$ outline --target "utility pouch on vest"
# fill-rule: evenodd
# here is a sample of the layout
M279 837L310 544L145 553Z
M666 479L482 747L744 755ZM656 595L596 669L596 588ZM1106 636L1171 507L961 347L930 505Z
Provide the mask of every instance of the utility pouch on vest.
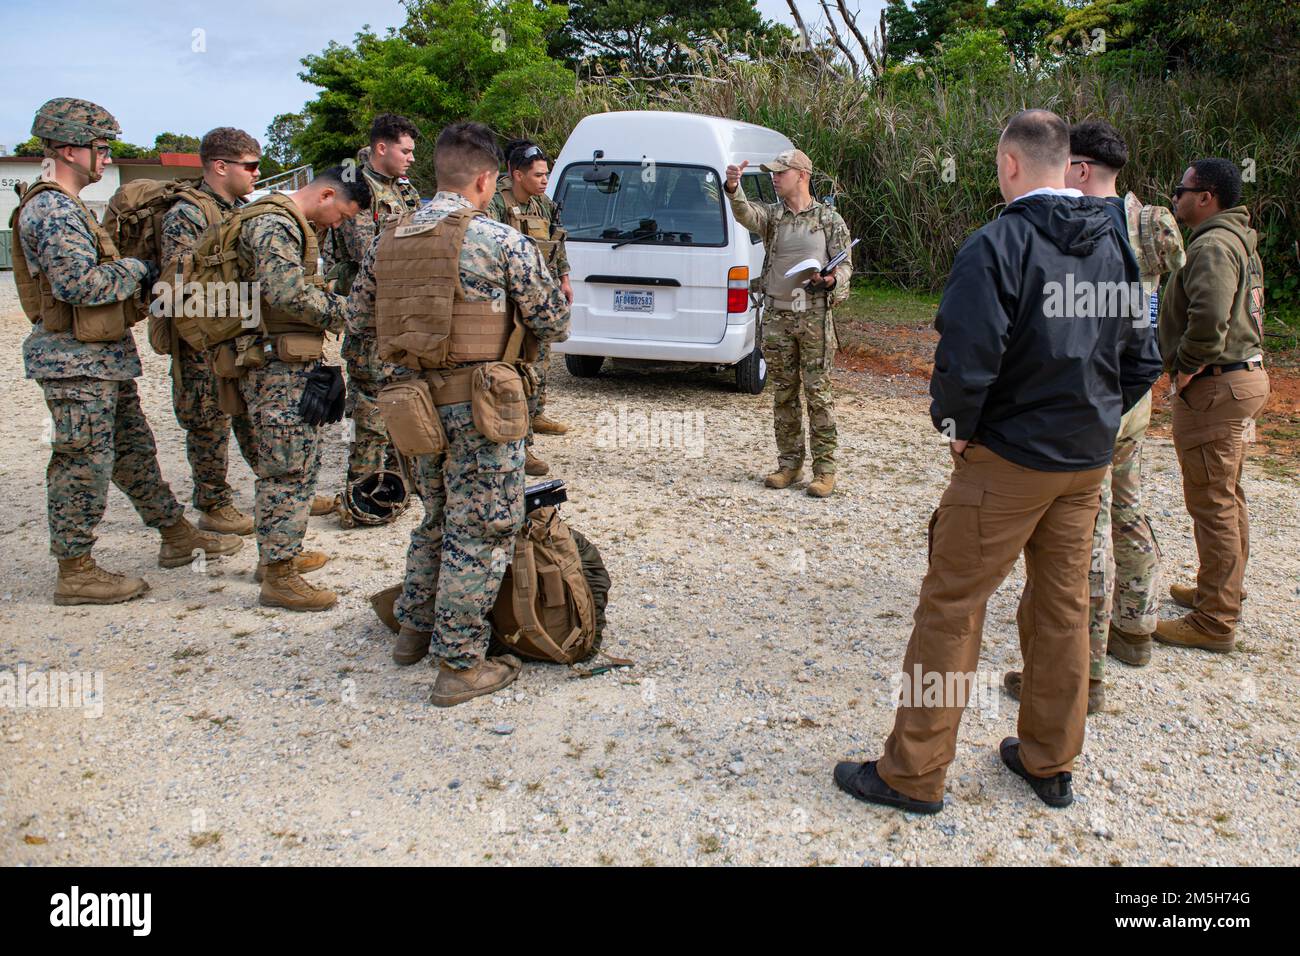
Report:
M171 317L166 315L157 315L150 312L147 322L147 336L150 347L158 355L172 355L174 351L174 338Z
M234 342L225 342L208 352L210 365L216 380L216 389L218 406L223 413L232 416L246 412L246 406L239 388L239 378L241 371L237 364L237 352Z
M76 340L87 343L103 343L120 341L125 335L128 324L126 312L128 305L124 300L97 306L73 306L73 330Z
M65 333L72 330L73 324L73 306L55 298L47 287L42 287L40 294L41 310L40 315L43 319L45 331L51 333Z
M531 398L536 395L540 387L540 375L534 363L526 363L518 367L521 375L525 394L527 398Z
M435 408L428 384L419 378L391 383L380 390L377 401L389 438L401 454L411 457L442 453L447 447L447 439L439 416Z
M309 333L284 333L274 337L275 356L281 361L292 363L304 363L314 361L323 356L323 336Z
M514 365L503 362L484 363L474 370L472 396L472 415L475 426L485 438L494 443L504 443L518 440L526 437L528 426L527 402L522 378Z
M232 340L231 344L234 349L235 355L234 364L236 376L242 376L247 370L263 367L274 353L274 342L260 339L257 335L245 335Z

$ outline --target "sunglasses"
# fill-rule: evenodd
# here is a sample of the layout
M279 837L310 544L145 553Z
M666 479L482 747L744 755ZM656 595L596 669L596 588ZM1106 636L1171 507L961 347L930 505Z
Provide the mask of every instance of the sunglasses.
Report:
M256 160L247 162L240 161L233 159L220 158L218 161L224 162L229 165L242 167L246 171L250 173L256 172L260 166L260 160Z
M111 152L111 145L96 145L74 144L62 144L59 148L85 148L93 151L102 157L108 157Z
M1182 195L1188 192L1212 192L1212 189L1205 187L1195 187L1180 185L1173 190L1172 196L1176 200L1181 199Z

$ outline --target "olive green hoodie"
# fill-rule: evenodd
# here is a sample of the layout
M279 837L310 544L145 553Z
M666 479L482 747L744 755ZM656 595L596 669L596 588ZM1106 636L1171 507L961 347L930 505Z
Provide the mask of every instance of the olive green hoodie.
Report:
M1249 227L1249 212L1244 205L1222 211L1202 223L1191 233L1184 266L1171 275L1162 299L1159 318L1159 342L1165 370L1192 373L1204 366L1236 363L1262 355L1263 291L1262 263L1257 251L1257 232Z

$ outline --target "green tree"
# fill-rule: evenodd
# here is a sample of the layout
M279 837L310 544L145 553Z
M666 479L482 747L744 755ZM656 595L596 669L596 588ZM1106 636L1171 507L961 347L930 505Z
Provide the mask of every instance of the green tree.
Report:
M890 60L900 62L908 58L926 58L935 53L937 46L945 35L954 35L966 29L980 29L990 25L991 15L987 0L914 0L910 7L905 0L890 0L885 12Z
M410 117L422 134L411 177L424 192L432 185L432 139L445 124L470 117L487 123L504 135L512 135L540 120L541 103L574 88L575 75L547 53L551 37L563 29L566 7L534 4L531 0L406 0L407 23L381 37L364 27L349 46L332 42L322 53L305 57L300 78L323 91L304 107L305 126L289 139L302 161L320 166L350 158L364 143L373 114L387 110Z
M299 165L299 155L293 141L295 136L300 135L306 129L306 121L302 113L286 113L277 115L267 127L263 149L263 158L272 160L278 167L289 168Z
M765 47L775 25L762 17L752 0L722 0L712 3L701 3L696 0L571 0L567 33L576 40L582 56L596 59L608 73L625 67L638 77L665 72L681 73L689 66L690 52L710 48L729 56Z
M185 134L179 134L168 132L164 132L157 135L154 146L154 153L172 152L189 153L198 153L201 141L199 137Z

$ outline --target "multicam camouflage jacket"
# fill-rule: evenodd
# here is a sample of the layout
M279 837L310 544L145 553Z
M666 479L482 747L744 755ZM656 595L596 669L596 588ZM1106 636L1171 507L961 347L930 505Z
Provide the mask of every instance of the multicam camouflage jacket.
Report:
M533 241L510 227L486 217L477 217L470 223L460 255L461 282L468 299L485 302L499 296L502 289L517 308L521 321L542 342L563 341L568 335L569 308L557 281L549 274ZM371 247L362 263L347 302L347 328L352 335L374 328L375 291L374 257L379 245L377 241ZM430 203L413 214L411 222L415 224L436 223L458 208L470 208L470 202L459 193L440 191ZM384 363L384 378L410 374L410 370Z
M776 251L774 246L780 229L785 226L801 226L810 230L825 230L828 256L834 256L849 246L851 239L847 226L834 208L813 198L810 207L796 214L780 201L773 203L754 203L747 199L742 188L738 187L734 194L727 194L737 221L746 228L763 238L765 249L763 271L758 284L760 289L768 289L772 284ZM830 295L829 306L843 302L850 296L851 256L837 267L834 273L836 283Z
M151 265L140 259L127 258L101 263L95 239L82 207L72 198L53 189L35 196L24 208L17 224L23 255L32 274L42 273L50 283L56 298L74 305L101 305L124 300L138 293ZM140 376L141 366L131 329L120 341L104 343L79 342L72 331L50 333L38 321L23 344L26 377L39 380L82 377L122 381Z

